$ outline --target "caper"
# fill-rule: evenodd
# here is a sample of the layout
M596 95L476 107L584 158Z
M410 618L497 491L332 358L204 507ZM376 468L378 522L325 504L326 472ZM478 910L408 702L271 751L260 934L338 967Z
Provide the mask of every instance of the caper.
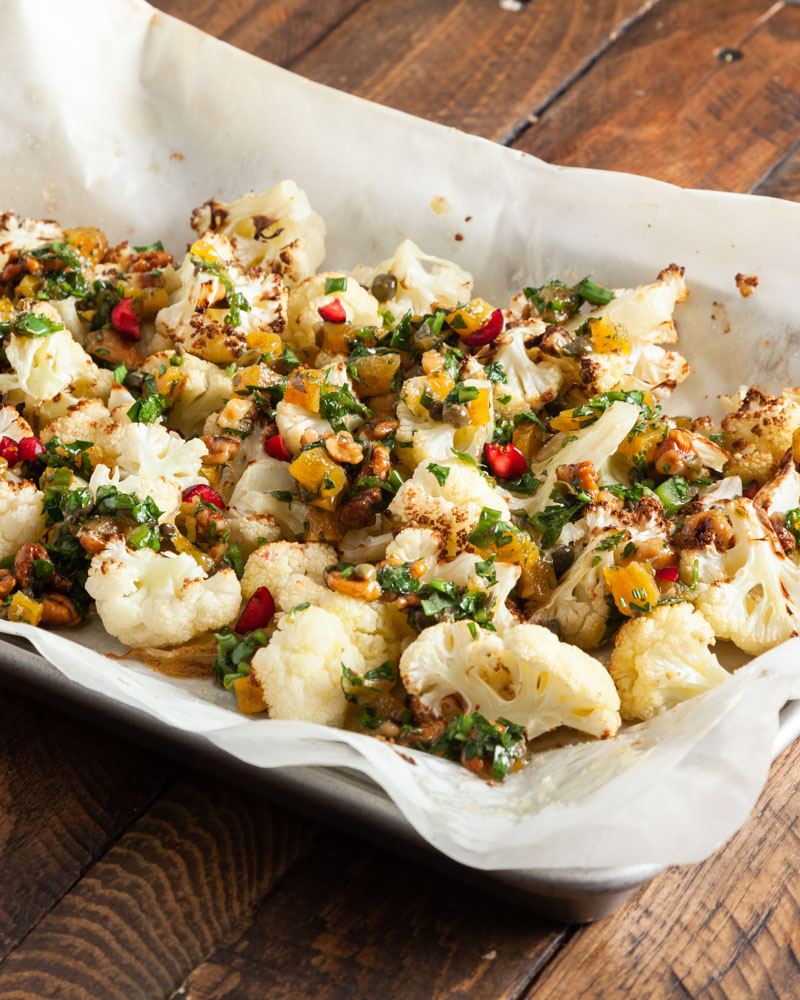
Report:
M159 532L162 536L171 538L177 536L177 529L175 525L168 523L163 523L159 525Z
M443 402L439 400L433 400L428 407L428 412L432 420L441 421L443 417L444 406Z
M465 405L457 403L444 405L442 415L442 420L450 425L458 428L467 426L470 422L469 414Z
M567 571L571 566L574 561L575 555L573 550L569 546L561 545L554 548L550 554L556 579L560 579Z
M362 563L355 566L354 575L358 578L364 580L373 580L377 578L377 569L373 564L367 563Z
M131 390L141 391L144 384L145 376L144 374L138 371L128 371L124 380L124 386Z
M382 273L375 276L372 283L371 292L374 297L377 301L382 303L391 300L394 296L397 290L398 284L396 276L390 273Z

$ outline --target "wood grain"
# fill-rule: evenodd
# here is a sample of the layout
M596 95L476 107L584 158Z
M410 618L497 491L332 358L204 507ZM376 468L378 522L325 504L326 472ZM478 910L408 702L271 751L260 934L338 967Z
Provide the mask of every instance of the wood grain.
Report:
M630 20L635 20L645 10L660 5L657 0L598 0L557 4L534 2L517 12L501 9L495 0L372 0L363 4L337 28L290 66L294 71L337 88L493 139L503 139L513 132L605 49Z
M761 195L777 197L796 201L800 201L800 141L798 141L781 161L773 167L767 175L752 189L752 193Z
M7 954L58 900L106 848L165 786L178 768L171 763L7 691L0 691L0 959Z
M0 999L54 997L64 1000L156 1000L170 995L200 961L244 919L290 863L304 851L315 830L310 823L205 777L179 778L62 899L0 967Z
M627 170L686 185L744 191L756 184L800 136L800 7L763 0L710 0L699 5L691 0L665 0L630 29L580 80L514 143L520 148L557 163ZM728 48L734 61L725 62L722 51Z
M154 6L240 48L280 65L284 66L308 49L360 5L365 0L227 0L223 3L211 0L154 0Z
M330 833L321 837L300 864L296 864L259 907L252 920L201 964L188 978L176 996L192 1000L336 1000L345 997L388 1000L471 1000L517 997L527 981L559 944L567 931L523 911L353 839Z
M526 997L538 1000L610 1000L621 997L649 1000L668 996L736 1000L743 997L764 999L797 997L800 980L800 897L797 884L797 865L800 848L798 829L800 794L796 778L800 761L800 743L794 744L774 764L768 785L747 823L718 854L699 866L675 868L638 892L622 910L603 921L580 929L534 982Z

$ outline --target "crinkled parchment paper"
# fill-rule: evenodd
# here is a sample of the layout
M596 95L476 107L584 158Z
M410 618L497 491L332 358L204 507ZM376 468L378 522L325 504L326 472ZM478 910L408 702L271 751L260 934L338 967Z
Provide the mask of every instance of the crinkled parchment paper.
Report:
M385 259L404 235L473 271L479 292L499 304L524 284L590 273L609 286L649 281L670 261L685 265L692 297L678 312L682 346L695 371L672 404L673 412L708 412L717 394L749 381L773 390L800 380L797 347L797 240L800 206L770 200L684 190L625 174L554 168L527 156L312 84L233 49L134 0L5 0L0 17L0 39L5 91L0 114L0 167L4 207L35 216L55 216L68 225L99 224L115 239L147 243L159 237L178 255L190 238L189 211L210 196L233 197L292 176L305 190L329 226L328 263L337 268ZM24 636L73 683L95 688L182 730L197 732L235 757L266 767L306 764L344 765L360 770L383 787L418 831L440 850L462 862L486 869L611 866L697 861L710 853L743 823L765 781L782 703L800 695L799 639L747 664L720 687L610 741L567 746L539 755L527 769L492 788L447 762L397 750L368 737L306 724L241 717L211 682L176 681L93 651L107 648L95 626L74 635L88 649L52 633L3 622L1 631ZM758 291L746 300L737 295L736 272L759 275Z

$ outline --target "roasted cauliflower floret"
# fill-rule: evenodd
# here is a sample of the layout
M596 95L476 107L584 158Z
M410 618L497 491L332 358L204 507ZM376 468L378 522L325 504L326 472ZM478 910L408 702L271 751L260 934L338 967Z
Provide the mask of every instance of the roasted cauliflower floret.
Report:
M123 426L119 439L119 450L118 465L125 474L140 476L150 480L156 480L162 476L176 481L185 487L201 480L200 469L208 449L201 439L184 440L178 435L170 432L162 425L154 423L129 423Z
M33 431L29 423L22 417L14 406L8 404L4 404L0 406L0 437L8 437L17 442L27 437L33 436Z
M643 721L724 681L729 676L709 648L715 642L713 630L704 617L687 602L658 607L649 614L625 623L617 634L609 668L620 696L622 719Z
M314 349L317 345L317 335L322 330L326 308L338 301L343 310L343 318L337 322L356 328L367 327L377 327L381 325L377 300L352 277L347 277L341 272L326 272L304 279L290 293L288 303L288 330L285 337L298 350ZM330 291L325 290L330 284L344 282L344 288Z
M150 355L140 368L142 372L152 373L163 386L162 390L172 402L169 417L170 426L176 427L189 437L201 434L207 418L221 409L227 400L234 396L232 378L225 370L210 362L190 354L178 356L170 349Z
M312 584L323 585L326 568L336 565L337 559L336 550L329 545L321 543L304 543L285 541L275 541L259 547L247 560L242 581L243 596L248 600L259 587L267 587L280 610L287 610L300 601L288 603L282 596L285 589L295 576L306 577Z
M15 212L8 211L0 214L0 266L5 266L14 251L25 251L35 249L47 243L64 241L64 233L59 224L52 220L42 220L18 216Z
M346 701L341 685L343 664L357 674L364 670L364 662L358 649L350 639L339 617L316 606L292 611L279 617L276 630L267 646L257 651L251 666L260 684L270 717L274 719L291 719L339 727L344 724Z
M106 631L128 646L168 646L186 642L200 633L229 625L238 616L241 600L241 589L234 570L225 568L209 578L189 554L156 553L147 548L129 552L122 537L112 539L103 551L93 557L86 585L87 592L96 602L97 611Z
M501 377L494 385L495 408L508 419L521 412L540 409L556 398L564 381L562 370L556 362L540 357L535 360L528 354L528 347L545 328L545 324L537 320L517 324L504 330L492 344L492 348L484 360L500 366L498 373Z
M181 286L170 295L170 304L156 315L156 332L187 352L215 363L228 364L249 353L256 355L272 348L286 328L287 292L281 277L256 266L243 271L236 262L232 246L226 237L209 233L191 247L177 273Z
M230 241L237 260L244 269L259 266L283 276L287 285L292 286L316 272L325 256L326 227L322 218L313 211L307 196L293 180L284 180L269 191L259 194L252 191L230 203L212 199L192 212L191 225L199 235L209 231L225 235Z
M33 482L27 480L17 481L10 479L0 479L0 558L4 559L15 554L25 544L39 540L45 529L45 519L42 512L44 495Z
M273 458L265 457L248 464L233 489L230 499L230 512L240 516L258 515L274 518L284 533L290 537L302 535L308 515L308 505L298 499L283 499L284 495L297 489L297 484L289 471L288 463Z
M56 437L62 442L88 441L95 445L98 459L110 466L115 466L119 458L123 428L128 420L121 420L111 414L101 400L94 398L88 398L69 406L64 414L52 420L42 429L41 438L45 443Z
M548 629L526 623L510 628L501 636L480 630L474 638L467 621L439 624L426 629L404 652L400 662L400 672L406 688L433 716L442 716L442 699L454 695L464 712L476 711L493 721L502 718L525 727L528 740L563 725L597 737L611 736L618 730L620 723L618 694L606 669L596 660L577 648L561 642Z
M381 302L381 307L388 310L399 320L408 310L417 315L424 315L430 312L434 303L451 309L459 304L469 302L472 297L472 276L453 262L427 254L407 238L398 247L393 256L372 268L361 266L351 273L362 286L370 287L378 274L391 274L396 278L397 286L393 298Z
M723 403L732 409L722 421L722 429L730 439L732 456L725 468L726 475L739 474L745 483L755 479L761 485L773 476L783 456L792 445L792 434L800 425L800 403L796 399L799 389L784 389L782 396L772 397L755 387L741 388L737 397L721 397Z

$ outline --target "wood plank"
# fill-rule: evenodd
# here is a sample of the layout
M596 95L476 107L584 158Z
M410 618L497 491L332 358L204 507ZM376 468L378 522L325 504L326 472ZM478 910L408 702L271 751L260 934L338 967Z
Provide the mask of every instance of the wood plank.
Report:
M196 1000L328 1000L352 997L388 1000L426 1000L432 998L499 1000L518 996L527 981L565 937L565 929L538 919L520 909L339 834L329 833L320 838L300 865L296 863L277 888L260 905L253 919L221 946L189 976L176 996Z
M122 837L0 965L0 996L20 998L57 997L61 1000L154 1000L171 995L194 967L245 918L291 862L303 852L316 831L312 823L201 775L180 777Z
M745 192L765 175L800 135L800 61L797 56L800 39L800 8L780 2L771 5L767 0L709 0L701 5L692 0L666 0L635 24L603 58L515 142L515 146L557 163L626 170L686 185ZM724 49L732 50L727 62L722 54Z
M0 958L7 954L57 901L107 847L155 797L178 769L174 764L10 692L0 693L0 871L2 875L0 895Z
M532 3L517 12L503 9L493 0L369 0L290 67L297 72L336 88L493 139L504 139L608 45L629 21L655 5L659 0L597 0L590 5L583 3Z
M748 822L719 853L699 866L674 868L638 892L622 910L601 922L580 929L524 994L532 1000L570 1000L677 997L730 998L753 997L765 1000L797 996L800 961L800 898L797 887L797 861L800 850L800 790L796 777L800 761L800 741L783 753L772 769L770 781Z
M154 6L240 48L280 65L284 66L309 48L360 5L365 0L226 0L225 4L214 0L153 0Z
M800 142L798 142L784 158L752 189L752 193L762 195L800 201Z

